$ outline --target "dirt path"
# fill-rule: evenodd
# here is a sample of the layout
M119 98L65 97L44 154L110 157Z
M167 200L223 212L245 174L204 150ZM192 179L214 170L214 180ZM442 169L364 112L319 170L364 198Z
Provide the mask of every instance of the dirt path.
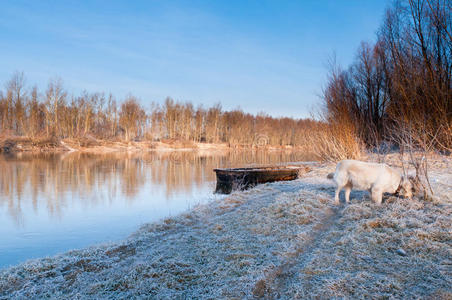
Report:
M272 283L269 290L272 297L280 298L282 296L281 292L288 291L294 276L296 276L299 270L304 268L313 260L316 251L323 248L324 239L328 238L328 233L334 230L340 230L338 221L341 217L342 207L336 208L329 208L326 212L323 220L314 227L305 243L300 244L293 254L293 257L289 257L282 265L278 267L272 275L275 278L268 278L268 281ZM311 290L312 281L308 280L303 280L303 284L299 289Z

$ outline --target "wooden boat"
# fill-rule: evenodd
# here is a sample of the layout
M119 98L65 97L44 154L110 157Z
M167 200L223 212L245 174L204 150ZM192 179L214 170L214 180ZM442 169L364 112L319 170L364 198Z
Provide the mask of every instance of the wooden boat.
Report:
M216 173L217 181L215 193L229 194L234 190L244 190L263 183L279 181L287 181L297 179L301 170L302 171L306 172L308 167L302 166L272 166L270 167L237 168L227 169L213 169Z

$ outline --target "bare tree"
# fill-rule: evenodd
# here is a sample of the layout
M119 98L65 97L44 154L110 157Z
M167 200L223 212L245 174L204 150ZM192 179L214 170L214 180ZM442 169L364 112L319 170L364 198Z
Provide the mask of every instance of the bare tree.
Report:
M62 80L59 78L55 78L49 82L48 87L46 91L46 98L47 120L47 135L58 136L60 135L59 120L59 115L61 112L61 107L65 105L66 96L66 92L64 90Z
M125 102L121 106L121 110L119 116L119 124L123 129L125 133L125 137L126 141L130 141L132 137L133 138L142 134L143 119L145 118L145 113L139 104L137 100L133 96L129 96Z

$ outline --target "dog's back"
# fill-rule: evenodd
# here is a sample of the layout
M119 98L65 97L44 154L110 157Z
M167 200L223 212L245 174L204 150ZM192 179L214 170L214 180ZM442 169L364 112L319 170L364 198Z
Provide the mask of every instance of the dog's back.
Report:
M379 183L385 185L392 182L392 173L389 167L385 164L371 163L354 160L343 160L338 163L334 177L334 181L339 185L343 186L349 183L355 188L365 190L371 189L373 185Z
M333 179L337 186L335 199L338 204L339 201L338 194L343 187L346 191L346 201L348 202L351 189L353 188L372 191L373 197L377 202L381 202L381 194L385 192L395 193L401 181L401 175L396 171L385 164L371 163L354 160L343 160L337 164L335 173L328 174L327 178Z

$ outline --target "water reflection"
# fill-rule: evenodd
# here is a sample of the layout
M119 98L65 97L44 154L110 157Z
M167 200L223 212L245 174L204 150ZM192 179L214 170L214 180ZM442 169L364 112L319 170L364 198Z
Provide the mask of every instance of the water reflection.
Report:
M45 199L49 217L62 217L64 208L67 207L67 192L80 201L86 201L91 207L104 204L96 196L98 191L108 189L108 202L118 198L117 192L128 202L133 202L134 197L141 187L150 181L161 186L165 191L166 200L170 200L174 192L190 192L194 186L200 187L207 181L215 181L215 175L211 170L218 167L231 167L252 164L268 164L306 159L306 155L298 153L265 152L261 151L247 152L231 152L221 155L203 155L191 152L176 152L118 153L99 155L79 153L57 154L28 154L20 153L14 156L0 156L0 206L6 206L11 217L17 225L23 224L22 201L31 201L34 212L38 209L37 198Z
M212 198L215 182L214 168L243 166L253 164L269 164L313 159L301 153L267 152L263 151L233 152L212 155L189 151L181 152L116 153L100 155L77 153L0 155L0 250L0 267L32 257L47 255L108 240L124 238L144 222L151 222L170 214L182 211L198 203ZM36 243L42 243L44 239L54 246L50 250L45 245L38 249Z

